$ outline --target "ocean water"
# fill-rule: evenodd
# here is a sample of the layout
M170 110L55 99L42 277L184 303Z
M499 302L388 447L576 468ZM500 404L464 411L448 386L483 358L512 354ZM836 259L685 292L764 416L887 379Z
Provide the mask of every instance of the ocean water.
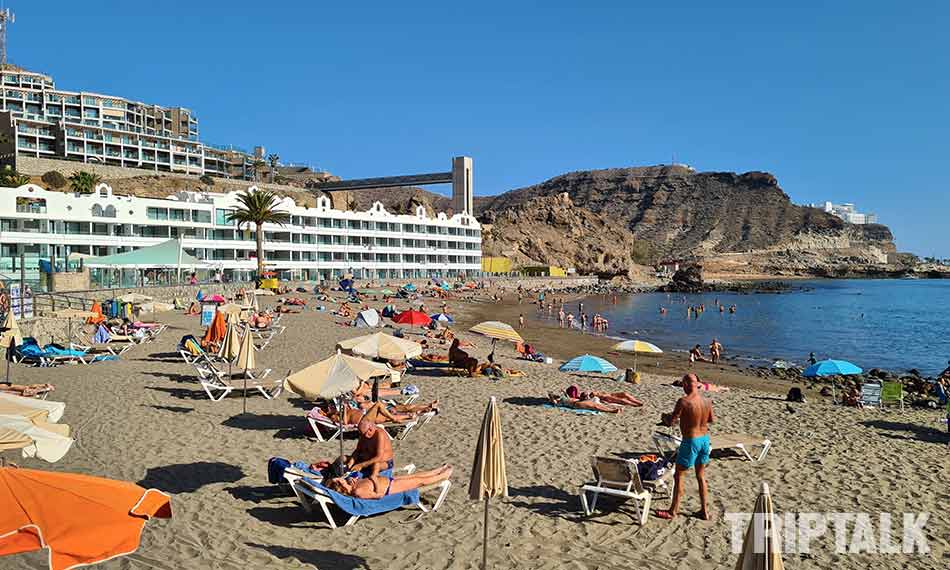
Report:
M950 356L950 280L818 280L792 283L796 290L779 294L764 293L746 294L722 293L686 294L646 293L619 297L616 305L596 295L583 301L588 318L599 312L611 321L608 335L624 338L637 338L653 342L665 351L685 351L699 343L706 355L712 338L717 338L725 347L724 358L762 364L779 359L802 364L806 362L809 352L815 352L818 359L829 358L848 360L866 369L874 367L897 371L915 368L928 375L937 374L946 367ZM705 312L697 318L687 318L687 306L705 304ZM578 317L577 303L572 303L564 309ZM737 313L729 314L728 306L737 305ZM727 308L720 314L716 299ZM667 315L660 315L660 307L668 308Z

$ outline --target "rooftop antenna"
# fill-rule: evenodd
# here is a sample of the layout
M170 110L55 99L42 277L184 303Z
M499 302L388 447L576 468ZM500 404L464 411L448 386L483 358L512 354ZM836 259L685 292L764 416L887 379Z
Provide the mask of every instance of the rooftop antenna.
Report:
M5 66L7 63L7 44L6 37L8 24L15 23L15 14L8 8L0 9L0 65Z

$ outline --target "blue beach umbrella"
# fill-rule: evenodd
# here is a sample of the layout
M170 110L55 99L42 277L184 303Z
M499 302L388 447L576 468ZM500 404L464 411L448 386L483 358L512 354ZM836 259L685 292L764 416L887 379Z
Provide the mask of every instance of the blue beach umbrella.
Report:
M584 372L607 373L617 371L617 367L604 359L589 354L586 354L576 357L562 365L559 369L560 371L577 372Z
M802 374L805 377L816 377L840 375L853 375L860 374L864 371L857 366L849 362L841 360L822 360L806 368Z
M442 313L438 313L430 316L433 321L435 321L452 324L454 323L454 319L449 315Z

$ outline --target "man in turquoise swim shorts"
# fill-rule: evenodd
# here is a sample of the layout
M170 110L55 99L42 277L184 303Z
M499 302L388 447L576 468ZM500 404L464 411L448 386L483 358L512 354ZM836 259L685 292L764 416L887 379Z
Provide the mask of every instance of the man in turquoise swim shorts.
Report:
M677 516L683 493L683 477L689 468L695 468L702 509L697 515L704 520L710 520L707 500L708 490L705 478L705 469L710 459L710 444L708 425L714 421L712 406L711 402L702 396L699 387L700 382L696 374L690 373L683 376L682 385L685 395L678 400L671 414L662 414L663 423L671 426L678 419L683 439L677 452L673 494L670 509L658 511L657 516L664 519L671 519Z

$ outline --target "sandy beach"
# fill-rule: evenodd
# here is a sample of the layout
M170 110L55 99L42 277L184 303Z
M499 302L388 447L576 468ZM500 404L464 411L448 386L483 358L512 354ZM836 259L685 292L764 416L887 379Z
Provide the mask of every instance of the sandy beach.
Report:
M718 417L713 430L767 436L774 444L766 460L755 464L731 454L715 454L708 473L713 520L707 522L690 515L700 508L693 479L689 477L682 516L670 523L652 516L643 528L635 523L633 507L603 498L594 516L583 517L578 498L579 486L591 480L590 455L633 457L653 451L650 436L661 412L670 411L681 390L669 384L684 369L668 360L645 370L643 383L633 386L602 378L582 378L557 371L561 358L589 351L627 367L629 357L606 355L606 339L531 326L524 336L557 359L550 365L517 360L512 346L499 346L497 357L502 366L523 370L525 376L497 381L418 373L403 380L421 388L421 402L439 400L442 412L427 425L395 444L396 465L413 463L423 470L449 463L456 468L447 500L439 511L417 518L418 511L404 510L361 520L349 528L334 530L302 511L291 494L267 483L266 462L271 455L311 461L335 455L339 443L315 441L303 415L312 405L287 392L272 401L249 395L247 416L241 416L242 399L237 393L221 402L211 402L174 348L181 335L201 333L197 318L174 312L157 315L171 326L156 342L136 347L114 362L52 368L13 367L15 383L51 382L57 389L50 399L67 402L64 422L72 426L77 443L58 464L16 459L24 467L78 472L128 480L172 493L173 519L148 523L138 553L100 565L104 568L154 568L476 569L481 557L482 505L468 500L467 487L481 416L491 395L500 401L511 497L492 503L490 567L537 569L653 568L733 568L737 557L730 549L730 528L725 512L751 512L761 481L769 482L777 511L872 513L930 513L924 532L930 554L836 554L833 533L813 542L810 554L785 554L788 568L947 568L950 548L948 437L936 411L889 409L885 411L834 407L816 398L790 409L778 395L788 389L737 374L728 366L697 368L704 378L741 387L711 396ZM280 377L331 355L336 342L368 331L339 325L333 316L309 310L283 317L288 330L258 356L259 366ZM542 407L544 395L573 383L605 391L630 390L646 404L617 414L583 415ZM486 315L515 323L518 306L450 302L450 310L460 315L458 330ZM0 569L45 568L45 552L2 558ZM478 346L471 353L483 359L490 347L486 339L462 334ZM653 508L667 508L667 499L657 499ZM345 447L351 451L356 441L347 437Z

